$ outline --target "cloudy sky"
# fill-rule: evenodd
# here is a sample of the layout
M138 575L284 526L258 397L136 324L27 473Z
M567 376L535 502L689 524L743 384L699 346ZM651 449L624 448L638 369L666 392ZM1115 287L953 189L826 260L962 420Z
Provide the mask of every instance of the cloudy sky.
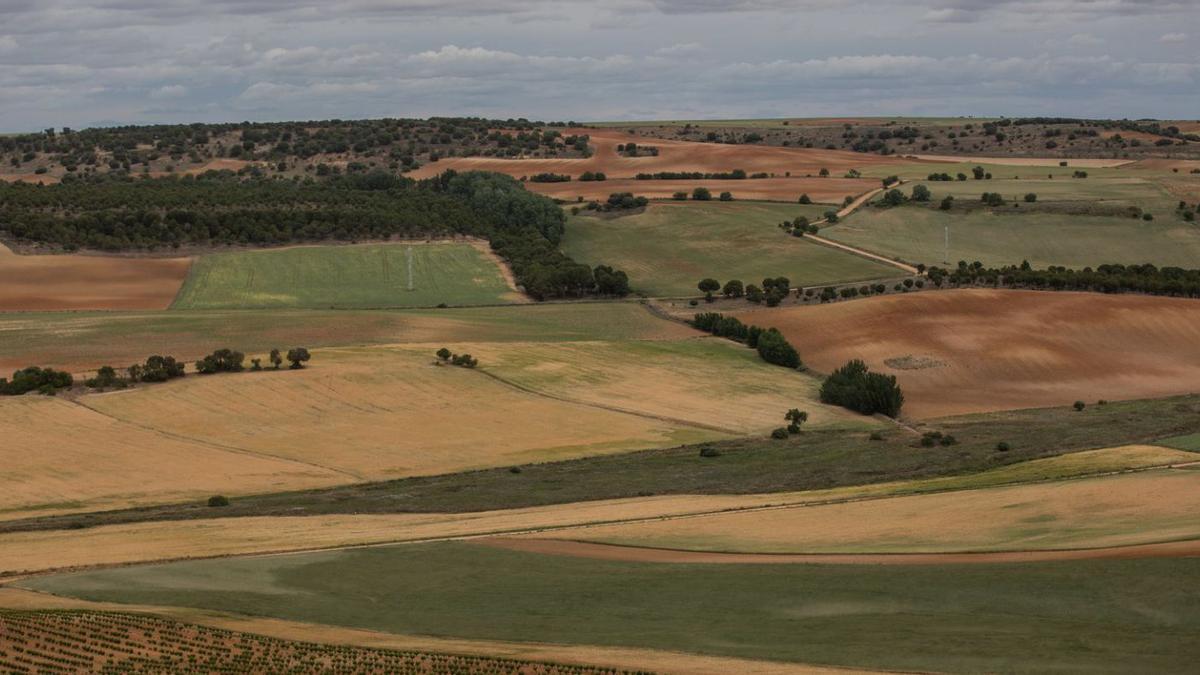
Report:
M1158 0L448 0L0 0L0 132L122 123L307 119L445 115L587 120L855 115L1046 115L1179 118L1200 116L1200 2Z

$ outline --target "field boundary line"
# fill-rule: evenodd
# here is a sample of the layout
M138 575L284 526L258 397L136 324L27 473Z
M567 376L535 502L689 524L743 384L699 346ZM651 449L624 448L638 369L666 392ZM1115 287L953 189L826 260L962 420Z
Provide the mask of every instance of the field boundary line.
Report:
M77 399L64 399L70 404L76 405L108 419L175 440L180 440L216 450L260 458L292 463L320 469L342 475L361 481L367 481L367 477L348 470L324 465L312 462L260 452L234 446L230 446L177 433L137 422L127 420L84 404L81 400Z
M450 535L436 535L334 545L193 556L180 556L128 562L103 563L31 570L0 570L0 587L23 578L98 569L110 569L195 560L208 560L283 556L344 550L471 540L547 533L578 529L588 529L613 525L629 525L706 517L720 515L792 509L874 501L894 498L940 494L1090 479L1200 465L1198 461L1162 464L1061 477L999 483L975 487L958 487L830 499L802 502L785 502L721 508L670 514L661 514L521 528L506 528ZM1120 547L1096 547L1100 549L1112 549L1200 540L1200 536L1161 542L1130 544ZM793 553L761 555L818 555ZM249 515L232 517L279 517ZM188 522L165 520L145 522ZM588 503L584 501L552 506ZM54 532L63 530L40 530L40 532ZM1060 549L1071 551L1088 549ZM328 515L355 515L351 514L323 514Z
M478 372L502 384L525 393L540 397L567 403L614 412L632 415L648 419L734 435L742 435L744 432L709 424L627 409L607 404L584 401L542 391L515 382L482 368L475 368Z

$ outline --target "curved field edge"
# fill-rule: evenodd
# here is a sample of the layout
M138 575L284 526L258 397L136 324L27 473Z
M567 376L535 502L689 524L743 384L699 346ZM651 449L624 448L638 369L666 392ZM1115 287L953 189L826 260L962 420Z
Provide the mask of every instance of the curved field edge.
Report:
M10 587L0 587L0 607L15 612L135 612L139 615L159 617L172 621L288 641L299 641L324 645L348 645L372 649L413 651L496 659L649 672L668 672L689 675L723 675L732 671L752 675L790 675L800 672L816 675L875 671L821 668L807 665L799 670L796 665L765 661L706 656L672 651L588 646L568 646L535 642L509 642L402 634L212 611L199 611L188 608L93 602Z
M920 495L716 514L669 522L641 522L532 534L536 538L566 539L655 549L762 554L881 554L1081 551L1200 539L1200 522L1193 515L1200 506L1200 472L1163 470L1081 479L1062 482L999 486ZM1200 465L1200 457L1192 456L1188 462ZM1199 544L1190 553L1200 552Z
M106 525L88 528L0 533L0 569L14 575L64 568L115 565L176 559L250 554L531 533L584 537L592 530L574 530L583 527L603 529L623 523L686 528L694 519L838 504L853 504L905 495L969 491L1012 485L1060 485L1057 481L1199 462L1200 455L1150 446L1133 446L1082 452L1003 467L973 475L791 493L752 495L689 495L634 498L460 514L435 514L267 516Z
M246 671L323 670L384 671L398 673L455 672L460 673L488 673L514 669L533 675L555 675L566 672L586 674L608 672L607 668L578 664L567 666L544 661L530 661L491 656L461 655L377 647L351 647L347 645L274 637L179 621L162 613L151 614L92 610L0 610L0 664L24 673L29 667L46 672L68 666L95 672L112 672L150 670L170 672L228 668L233 664Z
M958 566L788 565L690 565L633 563L522 553L460 543L437 543L282 556L197 561L96 571L29 579L18 583L29 588L95 601L189 607L392 632L432 634L475 640L529 641L649 649L838 666L948 672L980 672L1002 660L1015 670L1187 670L1197 654L1193 635L1200 626L1200 605L1195 581L1200 581L1200 559L1186 558Z

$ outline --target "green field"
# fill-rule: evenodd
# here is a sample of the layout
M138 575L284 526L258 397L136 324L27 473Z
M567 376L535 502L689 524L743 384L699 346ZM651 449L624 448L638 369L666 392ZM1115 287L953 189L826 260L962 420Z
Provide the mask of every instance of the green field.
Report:
M340 246L317 246L214 254L201 257L194 265L171 309L432 307L439 305L479 305L512 302L517 294L507 286L497 266L469 244L433 244L387 244ZM408 290L408 265L406 257L409 247L413 254L413 290Z
M860 210L837 225L822 230L823 236L877 253L909 262L941 265L944 261L945 231L949 227L949 263L980 261L987 265L1019 264L1026 259L1035 267L1058 265L1079 268L1107 263L1167 265L1194 268L1200 258L1200 225L1185 222L1172 213L1161 213L1151 222L1124 216L1063 215L1050 213L1020 213L1018 207L999 214L987 209L945 212L932 208L907 206L893 209L867 208ZM937 184L930 188L939 195Z
M652 339L685 337L696 333L678 324L656 317L635 302L605 303L524 304L501 307L395 310L272 310L266 319L262 312L247 310L222 310L115 312L44 312L0 313L0 375L33 364L80 371L106 364L127 365L156 352L193 360L225 345L249 353L292 344L311 347L451 341L482 342Z
M779 223L802 215L816 221L828 207L749 202L715 203L655 204L640 214L610 219L586 215L570 216L562 249L576 260L590 264L609 264L627 272L635 289L651 296L680 296L699 295L696 285L704 277L714 277L723 283L731 278L757 284L765 277L788 276L793 286L856 281L899 276L897 269L789 236L777 227Z
M1186 559L954 566L698 565L612 562L504 551L467 543L442 543L123 568L27 579L20 586L92 600L190 607L402 633L484 639L640 647L806 663L909 670L958 672L1074 670L1091 672L1190 671L1200 656L1200 590L1200 560Z

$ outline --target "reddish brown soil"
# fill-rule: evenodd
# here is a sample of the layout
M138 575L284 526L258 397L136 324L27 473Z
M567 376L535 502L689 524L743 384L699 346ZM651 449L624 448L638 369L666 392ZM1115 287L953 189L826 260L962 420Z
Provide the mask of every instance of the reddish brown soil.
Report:
M817 176L821 168L827 168L835 177L844 174L848 169L879 165L893 165L904 162L898 158L834 150L791 148L756 145L731 145L647 138L609 129L588 129L579 132L590 134L594 155L585 159L534 159L512 160L492 158L451 158L428 164L408 174L414 178L430 177L448 169L494 171L519 177L543 173L568 174L576 178L585 171L603 172L610 178L631 178L640 173L671 172L692 172L715 173L741 169L749 173L767 172L782 177L789 173L794 177ZM617 154L617 145L630 142L658 148L659 156L627 157Z
M643 180L630 179L610 180L601 182L525 183L528 190L570 202L581 196L586 200L603 200L613 193L628 192L653 199L669 199L674 193L682 191L689 194L697 186L707 187L714 196L729 190L737 200L757 200L795 203L801 194L807 194L814 202L840 205L846 196L857 196L878 186L879 182L873 179L819 178L805 178L799 177L744 180Z
M1071 405L1075 401L1117 400L1157 397L1200 391L1200 301L1165 297L996 290L957 290L886 296L827 305L744 311L738 314L746 322L782 329L812 369L827 373L858 357L875 370L896 376L905 395L904 415L917 418L1021 408ZM891 369L884 361L908 356L941 362L939 366L916 369Z
M1200 540L1097 549L1025 551L977 553L853 554L781 554L704 552L669 549L647 548L551 539L485 538L474 542L515 551L616 561L657 563L702 564L831 564L920 565L1041 562L1081 560L1200 557Z
M165 309L170 305L187 274L191 263L191 258L156 259L70 255L18 256L0 244L0 311L107 309Z

